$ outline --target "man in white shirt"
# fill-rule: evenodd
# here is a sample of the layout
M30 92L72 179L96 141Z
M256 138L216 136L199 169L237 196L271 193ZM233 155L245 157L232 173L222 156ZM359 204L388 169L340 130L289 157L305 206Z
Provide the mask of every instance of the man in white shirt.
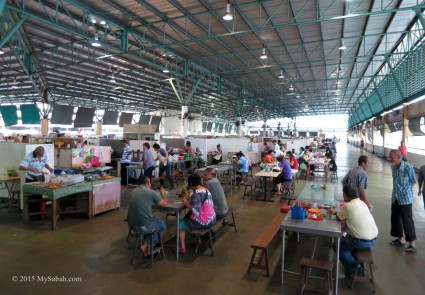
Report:
M346 236L341 239L339 259L344 266L346 271L346 275L350 276L355 273L358 269L356 269L357 265L356 252L357 249L365 249L370 248L376 244L378 233L378 229L369 209L367 205L358 198L358 192L356 186L349 184L343 185L343 194L345 203L341 210L336 213L338 220L345 221L347 226L348 232Z

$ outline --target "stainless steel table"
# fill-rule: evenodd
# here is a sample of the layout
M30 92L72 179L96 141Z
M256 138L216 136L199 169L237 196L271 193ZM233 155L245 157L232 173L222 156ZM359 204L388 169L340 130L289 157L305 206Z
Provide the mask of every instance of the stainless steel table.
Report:
M179 246L179 226L180 212L184 210L186 208L181 202L177 202L175 201L180 199L176 196L178 189L174 189L176 190L169 191L167 195L168 203L166 207L162 207L154 204L153 208L163 213L168 214L170 213L175 214L176 218L176 250L177 248L176 255L176 259L178 262L179 256L179 250L178 252Z
M337 186L337 184L333 183L327 183L310 181L306 181L305 185L301 192L300 192L298 196L298 200L303 199L309 199L313 201L314 203L314 200L319 201L334 201L335 199L335 193ZM312 188L312 185L323 185L326 184L326 189L318 188Z
M288 231L326 237L337 238L337 250L334 264L335 264L336 273L335 276L335 294L339 293L338 292L338 286L339 258L341 231L341 226L339 221L325 218L323 221L318 221L312 220L307 218L303 220L297 219L292 219L291 215L289 212L284 219L280 227L282 231L282 245L281 268L281 284L283 284L285 268L285 232Z
M262 201L265 201L274 202L274 200L267 200L267 178L275 178L279 176L281 172L275 172L269 171L271 172L266 172L265 170L261 170L261 171L255 174L255 176L260 177L262 177L264 180L264 188L263 186L264 193L264 197Z

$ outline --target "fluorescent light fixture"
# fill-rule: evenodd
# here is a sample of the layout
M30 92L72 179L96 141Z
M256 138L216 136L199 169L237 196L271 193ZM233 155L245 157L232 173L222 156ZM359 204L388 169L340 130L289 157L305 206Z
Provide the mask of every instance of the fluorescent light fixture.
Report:
M4 52L2 48L0 48L0 55L4 54Z
M230 0L229 2L226 6L226 12L224 16L223 17L224 20L229 21L233 19L233 17L230 10Z
M97 47L101 46L100 41L99 43L99 38L98 33L95 33L94 41L91 43L92 46Z
M91 22L94 24L98 23L97 22L97 20L96 19L92 17L91 19L90 17Z
M106 23L107 22L103 20L101 21L100 22L101 25L105 25Z
M394 111L398 110L403 109L404 105L401 105L393 109L391 110Z
M422 96L411 101L406 104L411 104L416 103L425 99L425 95L423 96Z
M267 59L266 49L263 45L262 54L260 57L260 59Z
M111 83L117 83L117 81L116 81L113 73L112 72L111 77L109 81Z
M11 88L13 89L17 89L18 88L17 83L18 85L16 78L17 77L15 77L12 84Z
M291 91L295 90L294 89L293 85L292 84L291 82L289 89Z
M279 77L281 79L285 78L284 77L283 72L281 69Z
M167 66L161 71L164 73L169 73L170 72Z
M346 48L345 44L344 43L344 38L342 38L341 41L340 45L339 50L345 50Z

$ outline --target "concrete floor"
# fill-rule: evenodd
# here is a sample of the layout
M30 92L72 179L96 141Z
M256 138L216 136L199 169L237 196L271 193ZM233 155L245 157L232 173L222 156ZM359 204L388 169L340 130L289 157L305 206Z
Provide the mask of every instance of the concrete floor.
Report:
M38 294L178 294L297 294L299 277L291 274L286 274L284 284L280 285L280 239L272 245L271 266L271 277L267 278L255 270L247 275L247 269L251 253L250 244L280 209L281 203L260 202L242 199L242 188L228 197L228 202L236 211L238 233L228 231L214 243L215 257L210 257L208 249L196 256L193 252L193 248L176 263L174 253L166 247L166 259L155 263L153 269L147 268L139 258L135 266L130 265L130 245L126 244L127 227L125 222L128 190L124 188L122 196L122 209L99 215L91 220L73 217L59 220L59 230L53 231L49 230L50 224L23 224L21 215L4 209L0 211L0 294L28 294L32 291ZM407 254L403 248L395 248L387 243L393 238L389 236L391 183L390 163L368 153L372 160L367 194L374 206L374 216L380 231L377 245L373 248L376 294L424 294L425 284L423 269L425 262L423 241L425 224L424 204L421 198L415 197L414 216L418 240L417 244L418 252L414 254ZM286 264L291 269L297 272L300 256L310 256L313 238L303 235L299 244L291 233L287 239ZM363 151L341 142L338 146L337 160L339 181L350 168L357 165L357 158ZM339 294L370 294L371 290L369 282L356 282L354 289L347 288L347 282L341 269ZM319 239L319 258L332 260L333 254L328 239ZM323 290L323 280L310 279L308 294L317 294ZM64 276L77 278L81 282L52 282ZM168 218L169 232L174 232L174 218ZM298 181L296 189L296 194L304 187L304 181ZM52 281L45 283L37 281L43 277ZM337 198L341 198L341 186L339 182ZM257 198L263 194L258 190ZM19 282L12 282L16 277Z

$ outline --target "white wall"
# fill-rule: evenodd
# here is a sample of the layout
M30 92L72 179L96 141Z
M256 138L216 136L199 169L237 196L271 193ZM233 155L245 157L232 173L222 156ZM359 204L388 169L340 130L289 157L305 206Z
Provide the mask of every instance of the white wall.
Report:
M181 133L181 120L179 119L177 115L175 116L167 117L163 118L162 134L165 135L180 135ZM202 133L202 121L198 119L194 119L194 120L188 122L189 126L188 130L190 135L198 135Z

